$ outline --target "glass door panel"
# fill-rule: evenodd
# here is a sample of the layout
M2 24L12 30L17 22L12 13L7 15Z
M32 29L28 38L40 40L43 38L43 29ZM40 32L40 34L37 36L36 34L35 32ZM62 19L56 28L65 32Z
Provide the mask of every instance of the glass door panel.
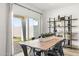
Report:
M13 36L13 47L12 50L13 48L13 53L14 55L22 51L20 46L19 43L19 42L23 41L22 32L22 25L21 18L13 17L12 24L13 22L12 26L13 24L12 28L13 26L13 34L12 32Z
M39 27L39 21L38 21L33 18L29 18L28 22L30 23L28 23L29 29L29 39L31 39L33 37L38 37L39 35L40 30Z

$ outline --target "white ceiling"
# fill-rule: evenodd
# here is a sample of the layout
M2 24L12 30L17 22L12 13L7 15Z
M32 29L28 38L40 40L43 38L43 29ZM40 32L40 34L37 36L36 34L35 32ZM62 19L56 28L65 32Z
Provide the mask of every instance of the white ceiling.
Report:
M40 9L42 11L47 11L48 10L60 8L72 5L75 5L79 3L27 3L27 5L28 5L35 8Z

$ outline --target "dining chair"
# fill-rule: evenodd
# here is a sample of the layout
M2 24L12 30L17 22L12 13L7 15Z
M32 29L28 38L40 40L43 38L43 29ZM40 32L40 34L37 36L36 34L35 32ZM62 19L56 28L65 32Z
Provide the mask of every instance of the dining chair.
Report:
M29 52L30 54L32 50L34 55L35 56L41 56L41 50L36 49L31 47L30 52ZM37 38L33 37L30 39L34 40Z
M48 56L64 56L63 47L62 43L66 40L64 39L62 40L56 44L55 45L52 49L53 50L48 50Z
M24 54L24 56L28 56L27 50L27 46L22 44L19 45L23 48L22 49Z

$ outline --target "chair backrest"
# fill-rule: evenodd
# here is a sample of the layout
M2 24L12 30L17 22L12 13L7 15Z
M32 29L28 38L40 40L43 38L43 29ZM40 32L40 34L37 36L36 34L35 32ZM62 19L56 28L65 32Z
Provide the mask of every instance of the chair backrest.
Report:
M55 45L54 50L59 52L60 56L64 56L63 48L63 44L62 43L66 40L64 39L62 40Z
M26 45L20 44L20 45L22 48L23 52L25 56L28 56L27 52L27 48Z
M54 49L61 49L63 46L63 42L66 40L64 39L59 42L55 44Z
M34 37L30 38L33 40L36 38Z
M41 36L38 36L38 38L41 38Z

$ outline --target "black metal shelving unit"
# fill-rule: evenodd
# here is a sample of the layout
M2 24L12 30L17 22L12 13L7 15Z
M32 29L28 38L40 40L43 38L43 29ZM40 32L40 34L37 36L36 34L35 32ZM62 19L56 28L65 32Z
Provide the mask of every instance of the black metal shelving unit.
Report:
M54 19L56 18L49 18L49 22L48 20L49 24L49 33L53 33L51 31L51 27L52 29L53 28L53 32L55 36L56 34L57 29L56 31L56 29L57 25L56 27L56 22L59 22ZM54 25L53 27L51 25L52 22ZM50 20L53 19L53 21Z
M49 28L48 26L49 30L49 33L51 33L51 29L53 29L53 32L55 36L57 32L57 28L59 27L59 28L63 27L64 31L64 39L65 39L68 40L67 43L67 45L66 46L70 48L72 48L72 39L73 41L72 34L72 27L76 27L78 26L73 26L72 24L72 20L78 20L76 19L72 19L72 15L68 16L67 16L62 17L58 16L58 20L57 20L54 18L49 18L48 24L49 22ZM61 22L62 20L64 24L62 25L64 26L57 26L56 24L57 22ZM66 34L67 35L70 37L68 39L66 38ZM66 29L67 27L68 31L66 33ZM68 24L66 26L66 21ZM50 25L53 24L53 26ZM67 17L67 19L65 18ZM52 19L54 20L51 20Z

